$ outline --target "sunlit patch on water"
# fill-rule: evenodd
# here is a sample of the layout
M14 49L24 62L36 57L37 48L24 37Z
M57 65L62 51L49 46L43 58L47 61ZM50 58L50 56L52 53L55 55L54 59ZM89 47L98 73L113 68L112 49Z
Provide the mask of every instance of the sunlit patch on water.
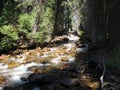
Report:
M23 60L27 57L25 55L21 54L19 55L14 56L16 57L12 57L8 60L10 61L23 62Z
M17 75L15 75L11 76L8 80L9 83L7 84L10 86L16 86L21 85L27 82L28 81L23 81L21 80L21 76Z
M76 47L75 43L71 42L73 43L62 44L68 48Z
M60 64L61 60L59 56L58 58L55 58L51 60L51 63L56 64Z
M69 40L72 41L77 41L81 38L77 36L72 34L69 34L68 37Z
M29 67L36 66L46 66L43 64L42 64L31 62L33 63L24 64L12 69L6 69L0 72L0 75L2 75L6 77L7 78L7 82L8 84L6 85L12 86L10 85L14 86L18 86L23 84L29 81L24 81L21 79L22 77L27 78L32 72L28 70ZM49 65L47 64L46 64L47 67Z
M0 70L4 70L8 68L8 65L3 64L5 63L0 63Z

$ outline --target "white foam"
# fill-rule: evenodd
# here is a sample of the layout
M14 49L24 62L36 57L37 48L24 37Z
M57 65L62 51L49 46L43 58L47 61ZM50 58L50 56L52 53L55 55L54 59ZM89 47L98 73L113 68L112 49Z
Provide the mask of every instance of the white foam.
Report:
M68 34L68 39L72 41L78 41L80 38L79 37L72 34L70 34L69 36Z
M56 46L55 48L50 48L50 52L51 51L57 50Z
M59 64L61 62L61 58L59 57L57 58L55 58L50 61L51 63L55 64Z
M29 81L23 81L21 80L21 76L15 75L14 75L8 79L8 83L9 81L8 85L14 85L12 86L16 85L15 86L21 85Z
M8 65L3 64L5 63L0 63L0 70L4 70L8 68Z
M1 70L0 74L4 76L10 77L8 79L9 84L8 82L8 84L13 85L20 85L26 83L20 79L22 78L20 77L28 77L32 72L27 70L29 67L34 66L45 66L42 64L40 64L32 62L33 63L24 64L19 66L12 69Z
M69 60L69 62L74 62L75 61L75 57L70 57Z
M3 87L0 87L0 90L3 90Z
M88 51L88 44L85 44L85 47L77 48L77 53L81 52L84 53Z
M44 64L39 64L32 62L33 63L23 64L21 65L12 69L10 69L2 70L0 73L5 76L11 76L14 75L12 76L16 75L20 75L30 73L30 71L27 71L28 67L35 66L42 66Z
M18 56L9 58L9 61L14 61L19 62L23 62L24 59L26 59L26 56L22 54L18 55L21 57L19 58L16 57Z
M73 43L68 43L66 44L62 44L65 46L69 48L75 47L77 46Z
M15 60L18 62L23 62L24 59L26 59L26 56L22 54L21 57L21 58Z

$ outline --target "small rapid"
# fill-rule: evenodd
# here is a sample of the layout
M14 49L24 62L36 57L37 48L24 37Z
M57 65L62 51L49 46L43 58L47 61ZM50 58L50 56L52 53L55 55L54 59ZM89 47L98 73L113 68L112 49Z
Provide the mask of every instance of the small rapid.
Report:
M28 76L34 72L31 71L27 69L34 66L39 67L46 67L50 66L55 67L61 66L69 63L73 63L75 60L75 56L77 52L81 52L80 51L79 47L78 49L75 43L80 39L78 36L71 34L70 35L55 37L59 40L60 37L66 37L70 40L66 43L63 43L57 46L51 47L47 46L49 47L42 48L38 47L36 49L32 50L24 50L21 54L15 55L1 55L0 58L0 78L1 76L0 84L1 90L5 86L18 86L23 84L29 82L28 80L23 81L21 78L28 78Z

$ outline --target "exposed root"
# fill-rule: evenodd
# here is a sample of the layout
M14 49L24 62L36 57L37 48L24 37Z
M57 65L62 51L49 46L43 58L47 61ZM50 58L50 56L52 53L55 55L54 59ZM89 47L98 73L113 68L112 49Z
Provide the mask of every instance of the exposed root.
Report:
M115 85L110 82L104 82L103 85L102 90L117 90L119 89L115 88Z
M100 78L101 86L101 90L103 90L104 84L104 76L106 71L105 60L105 56L103 54L102 58L101 63L103 67L103 72Z

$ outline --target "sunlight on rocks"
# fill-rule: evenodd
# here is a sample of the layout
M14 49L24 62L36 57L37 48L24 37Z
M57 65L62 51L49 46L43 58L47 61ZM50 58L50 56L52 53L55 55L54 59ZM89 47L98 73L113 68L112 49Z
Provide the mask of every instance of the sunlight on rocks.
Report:
M75 43L76 42L79 40L79 37L74 35L67 35L69 36L62 37L58 37L54 40L52 42L56 40L60 40L66 38L70 39L69 40L69 42L65 43L62 44L57 46L51 47L46 47L42 48L38 47L32 50L23 50L21 54L13 55L1 55L0 58L0 71L1 69L0 75L1 75L8 79L9 86L10 85L20 85L26 83L26 81L22 81L21 78L27 78L30 74L35 73L36 73L40 74L45 73L46 70L49 71L53 68L59 69L61 70L65 69L65 68L70 66L70 62L71 63L75 62L75 57L76 53L80 52L81 51L79 47L78 49ZM4 78L0 77L0 83L1 85L3 81L4 83ZM32 90L40 90L39 88L35 88ZM44 67L43 69L47 68L46 69L45 71L42 71L42 67Z

